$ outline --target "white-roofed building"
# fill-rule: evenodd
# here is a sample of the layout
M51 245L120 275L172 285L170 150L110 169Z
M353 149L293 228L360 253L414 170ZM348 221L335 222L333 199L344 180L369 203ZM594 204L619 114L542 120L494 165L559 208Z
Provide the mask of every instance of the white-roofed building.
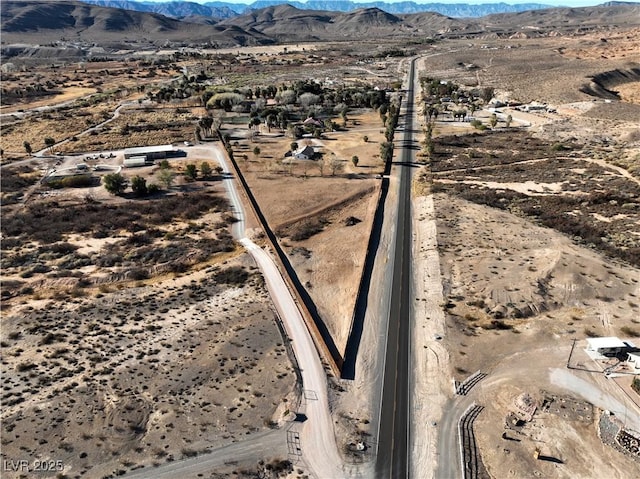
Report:
M174 156L177 152L173 145L169 144L170 145L162 145L143 147L138 147L128 148L124 150L124 158L143 157L149 160L159 159L163 159L169 156Z
M640 373L640 352L637 351L628 353L627 357L627 361L632 369L636 374Z
M631 349L630 345L615 337L600 337L596 338L587 338L587 353L593 356L595 354L606 357L614 357Z

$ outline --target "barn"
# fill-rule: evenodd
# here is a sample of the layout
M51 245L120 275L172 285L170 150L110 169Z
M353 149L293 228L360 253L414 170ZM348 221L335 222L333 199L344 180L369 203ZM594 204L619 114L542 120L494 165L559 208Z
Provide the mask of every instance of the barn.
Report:
M178 152L170 143L169 145L162 145L143 147L138 147L128 148L124 150L124 158L126 159L138 157L143 157L147 160L151 161L153 160L176 156Z

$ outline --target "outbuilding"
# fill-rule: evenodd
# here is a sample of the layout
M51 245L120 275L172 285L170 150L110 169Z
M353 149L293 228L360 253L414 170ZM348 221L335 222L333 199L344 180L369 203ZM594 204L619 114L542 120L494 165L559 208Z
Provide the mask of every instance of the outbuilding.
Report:
M632 349L632 346L615 337L600 337L596 338L587 338L587 353L595 353L605 357L615 357Z
M145 166L150 163L145 156L135 156L133 157L125 158L123 162L123 166L126 168L137 167L141 167Z
M172 144L167 145L162 145L143 147L138 147L128 148L124 150L124 158L126 159L136 157L145 157L147 160L164 159L168 157L176 156L177 151Z
M628 353L627 360L629 364L633 369L634 372L640 372L640 355L637 351L632 353Z

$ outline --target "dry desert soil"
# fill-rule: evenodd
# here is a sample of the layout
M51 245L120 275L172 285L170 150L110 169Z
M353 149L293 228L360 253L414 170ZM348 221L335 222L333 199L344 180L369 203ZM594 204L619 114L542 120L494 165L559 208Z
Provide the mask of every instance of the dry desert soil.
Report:
M77 162L75 156L135 146L194 141L198 119L207 113L198 98L166 101L149 99L184 68L206 72L215 84L237 89L312 79L396 88L407 62L401 57L370 59L378 45L313 44L307 49L225 52L213 59L168 61L152 67L139 60L110 65L110 72L91 82L107 65L43 67L39 75L11 76L11 88L58 78L61 92L48 100L53 105L90 91L92 96L50 112L18 112L47 103L40 98L3 106L2 145L3 176L2 441L3 458L48 457L64 460L66 477L109 477L142 465L159 464L199 454L289 422L300 395L295 368L259 270L229 235L234 219L220 187L220 177L186 181L184 160L170 160L176 181L153 198L112 197L99 184L54 190L38 183L45 170ZM480 91L492 87L497 99L514 103L492 128L481 131L443 114L433 126L433 153L416 166L414 189L415 258L417 291L416 344L426 360L416 369L436 376L419 383L424 403L416 416L434 423L475 401L484 407L474 426L484 472L489 477L626 477L639 463L600 441L596 428L609 405L640 403L629 376L604 380L603 367L583 354L587 337L616 336L632 341L640 335L640 116L638 79L619 84L617 75L599 75L638 68L639 29L611 30L594 34L541 38L470 39L411 45L422 75ZM354 107L344 118L334 109L328 117L341 127L295 140L300 145L311 144L322 159L285 161L293 139L285 128L248 128L249 112L225 112L221 129L253 194L340 352L345 349L384 167L379 154L385 131L377 111ZM340 447L356 438L374 442L379 361L368 361L379 351L380 334L367 332L355 381L330 379L331 403ZM30 161L23 142L43 150L45 135L71 140L57 148L67 157ZM513 429L509 418L527 397L538 405L536 415ZM463 399L453 393L453 381L463 381L477 371L487 374ZM514 105L531 101L551 105L554 111L529 113L516 110ZM435 451L415 459L434 478ZM135 170L149 182L160 182L160 167ZM210 476L253 477L231 467L211 472ZM82 132L110 118L123 101L122 114L93 132ZM620 100L591 95L604 89L618 93ZM492 112L485 108L475 114L487 126ZM435 450L438 432L420 437ZM565 401L575 414L560 415L557 403ZM579 371L565 369L573 353ZM144 90L134 83L145 72ZM290 477L306 475L302 464ZM534 460L536 447L547 460ZM263 241L253 217L254 236ZM600 391L596 399L585 383ZM634 419L622 418L632 430Z

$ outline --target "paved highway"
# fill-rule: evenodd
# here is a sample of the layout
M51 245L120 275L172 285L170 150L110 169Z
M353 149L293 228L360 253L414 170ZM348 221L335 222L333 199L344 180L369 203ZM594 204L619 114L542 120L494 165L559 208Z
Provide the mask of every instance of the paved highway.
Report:
M376 477L397 479L410 477L410 394L409 389L411 380L410 365L410 332L412 320L411 296L411 246L412 242L411 223L411 170L414 159L413 138L414 109L413 100L415 60L410 63L409 79L406 97L406 107L401 111L400 128L404 131L400 139L402 147L397 168L399 179L398 210L393 271L392 294L390 306L381 411L378 451L376 463Z

